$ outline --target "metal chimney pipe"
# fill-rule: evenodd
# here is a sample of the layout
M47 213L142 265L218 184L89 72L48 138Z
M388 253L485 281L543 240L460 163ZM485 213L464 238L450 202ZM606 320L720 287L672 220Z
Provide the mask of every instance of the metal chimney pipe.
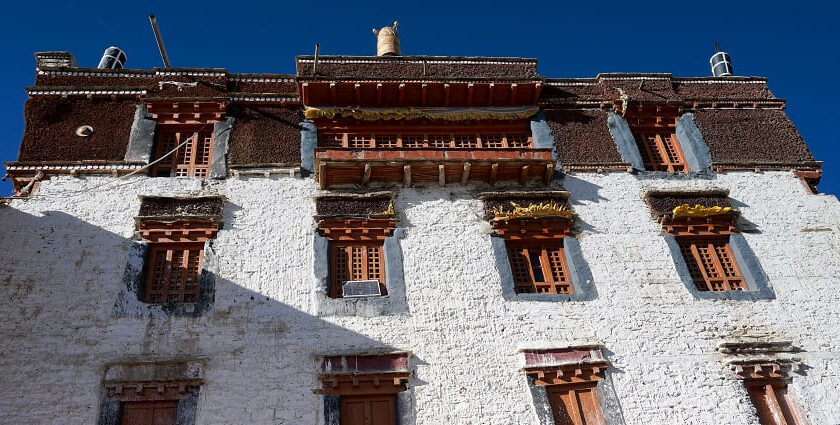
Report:
M164 63L165 68L171 68L171 67L162 38L157 22L155 15L149 15L149 19L155 36L158 47Z

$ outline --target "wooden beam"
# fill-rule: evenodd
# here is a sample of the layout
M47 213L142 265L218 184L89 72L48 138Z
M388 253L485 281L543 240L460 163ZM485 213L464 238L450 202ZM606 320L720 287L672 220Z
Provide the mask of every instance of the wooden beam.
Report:
M471 167L471 163L469 162L465 162L463 166L463 169L461 177L461 182L462 184L466 184L469 178L470 171Z
M509 102L511 106L515 105L518 86L516 83L512 83L514 84L511 84L511 89L510 102Z
M364 172L361 183L363 186L368 184L370 177L372 169L372 167L370 163L366 163L364 167Z
M494 92L495 88L495 84L494 83L490 83L489 85L487 102L487 106L492 106L493 102Z
M446 107L449 107L450 103L450 84L444 84L444 92L445 96L444 103Z
M546 165L546 170L543 182L546 185L550 184L553 179L553 175L555 168L556 164L552 162Z
M332 103L333 105L337 105L336 83L330 83L330 90Z
M404 182L404 187L410 187L411 185L411 165L404 165L403 168L404 174L403 178Z
M494 163L491 165L490 182L491 185L495 185L497 179L498 171L499 166L498 163Z
M438 164L438 173L439 171L438 181L440 186L444 186L445 184L445 166L444 164L440 164L439 166Z
M381 107L382 99L382 89L383 85L380 83L378 83L376 87L377 93L377 107Z
M529 166L524 164L521 168L520 179L520 185L524 186L527 181Z
M533 101L535 105L539 103L539 99L541 94L542 83L536 83L535 86L535 90L534 99Z
M427 92L427 88L428 84L424 83L421 86L421 106L426 106Z
M310 92L309 83L303 83L302 86L302 100L304 105L306 105L310 104Z
M326 177L327 169L327 165L324 161L319 164L318 171L318 179L320 187L322 190L326 188L327 182L327 175Z
M355 97L356 103L355 101L356 106L360 106L361 104L360 88L360 84L358 83L357 82L354 86Z
M398 96L399 100L398 101L400 106L403 106L405 103L405 93L406 89L405 88L405 84L399 84L398 89L399 94Z
M472 106L473 99L474 85L473 83L468 83L468 89L467 106Z

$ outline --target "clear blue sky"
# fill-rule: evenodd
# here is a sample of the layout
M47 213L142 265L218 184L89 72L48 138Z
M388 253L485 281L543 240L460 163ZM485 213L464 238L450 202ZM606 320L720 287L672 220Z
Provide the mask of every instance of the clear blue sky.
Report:
M659 2L617 1L479 2L469 5L453 2L406 2L394 0L383 3L310 1L226 1L205 0L185 2L16 1L5 3L0 25L4 42L0 118L6 135L0 144L0 161L15 160L23 129L24 87L34 84L34 51L66 50L74 54L80 66L95 67L105 47L116 44L128 53L128 68L150 69L162 65L147 18L151 12L157 15L173 67L223 67L233 72L294 73L294 55L313 53L315 43L321 43L323 54L375 54L375 39L370 30L399 20L403 54L537 57L541 74L550 77L592 77L601 72L669 72L677 76L708 76L708 60L716 40L732 55L736 75L768 76L772 92L788 101L787 111L818 159L826 162L821 192L840 193L840 161L835 162L838 136L833 131L840 86L836 79L840 62L836 21L840 8L837 2L756 2L744 3L711 1ZM8 195L10 184L1 183L0 194Z

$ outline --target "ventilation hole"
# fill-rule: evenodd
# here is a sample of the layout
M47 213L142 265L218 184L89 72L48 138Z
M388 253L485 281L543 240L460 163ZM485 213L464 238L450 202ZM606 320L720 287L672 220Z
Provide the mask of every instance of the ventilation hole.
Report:
M80 137L88 137L93 134L94 130L92 126L88 125L84 125L77 127L75 131L75 134Z

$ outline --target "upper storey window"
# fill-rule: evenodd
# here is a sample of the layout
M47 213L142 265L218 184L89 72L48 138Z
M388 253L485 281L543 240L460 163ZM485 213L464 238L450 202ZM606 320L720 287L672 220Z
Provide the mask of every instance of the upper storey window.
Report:
M161 102L146 104L153 120L157 123L155 135L152 175L156 177L191 177L206 178L210 177L213 152L218 137L226 142L229 132L225 130L217 135L217 130L225 112L225 104L217 102L177 102L171 103Z
M495 133L483 133L479 132L469 133L409 133L393 132L365 133L335 132L325 131L321 133L319 144L323 147L366 148L398 148L419 149L423 148L444 149L475 149L532 148L533 144L530 135L524 132Z
M676 138L675 130L680 111L674 107L641 105L626 112L625 116L636 142L646 171L652 171L684 172L688 170L682 149Z
M315 119L319 137L314 160L319 182L322 188L344 185L367 185L371 182L392 182L410 186L416 183L429 183L441 185L479 181L494 184L498 181L518 181L523 185L531 181L542 181L546 185L553 177L555 164L550 147L538 148L531 134L531 122L526 119L495 120L487 119L467 119L456 121L424 119L363 121L346 118L323 119Z
M156 146L155 159L164 159L155 164L153 171L155 177L184 177L182 176L205 178L209 176L210 162L212 153L213 141L212 126L208 129L197 126L186 127L168 126L163 127L158 133Z

